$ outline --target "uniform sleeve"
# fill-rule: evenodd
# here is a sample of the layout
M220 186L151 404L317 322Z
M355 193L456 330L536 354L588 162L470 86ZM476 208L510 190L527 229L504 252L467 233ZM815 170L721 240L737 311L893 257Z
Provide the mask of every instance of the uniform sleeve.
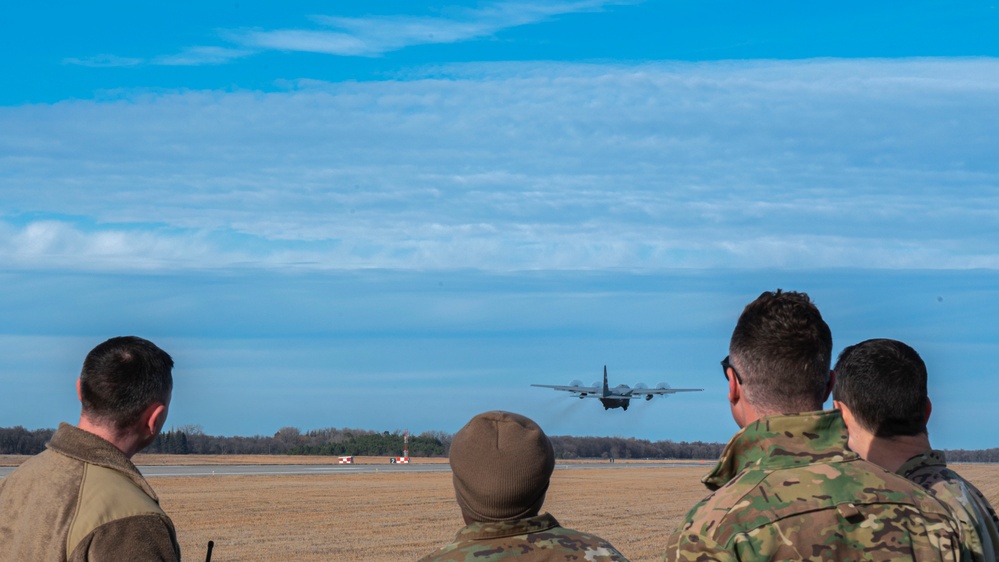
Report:
M134 516L116 520L100 526L82 540L73 552L69 562L113 562L126 560L140 562L180 562L180 550L173 525L167 517L156 514Z

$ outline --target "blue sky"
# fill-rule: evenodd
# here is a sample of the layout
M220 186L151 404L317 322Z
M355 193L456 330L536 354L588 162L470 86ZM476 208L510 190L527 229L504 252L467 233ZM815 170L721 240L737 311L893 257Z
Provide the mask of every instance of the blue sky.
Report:
M107 337L135 332L159 343L178 360L171 425L201 424L209 434L270 434L283 426L454 431L478 411L500 408L527 413L553 434L632 436L653 439L725 441L733 431L719 366L740 309L762 291L780 287L810 292L833 328L836 350L868 337L896 337L917 347L931 368L933 444L948 448L993 448L999 415L987 400L999 387L989 372L999 349L999 94L999 7L989 3L607 2L325 3L51 3L8 7L0 24L0 66L0 275L0 426L50 427L77 414L73 383L85 352ZM706 391L610 412L527 385L598 379L606 363L613 383L704 387Z

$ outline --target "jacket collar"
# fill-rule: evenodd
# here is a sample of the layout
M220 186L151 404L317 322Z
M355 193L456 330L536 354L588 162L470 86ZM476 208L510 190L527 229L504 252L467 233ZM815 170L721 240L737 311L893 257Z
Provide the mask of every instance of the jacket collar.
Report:
M847 448L847 431L839 411L835 410L821 411L763 417L740 430L727 444L714 470L703 478L702 482L710 489L715 490L724 485L745 469L752 467L768 470L782 469L818 463L841 461L859 457Z
M158 501L158 497L133 463L115 446L101 437L66 423L60 423L56 432L46 446L53 451L86 463L102 466L124 474L128 477L150 497Z
M512 521L490 522L478 522L472 523L461 529L456 536L456 541L469 540L480 540L516 536L545 531L560 526L558 522L549 512L534 517L518 519Z
M899 467L896 473L907 478L913 473L920 469L928 467L946 467L946 458L944 452L940 450L929 450L914 456L909 459Z

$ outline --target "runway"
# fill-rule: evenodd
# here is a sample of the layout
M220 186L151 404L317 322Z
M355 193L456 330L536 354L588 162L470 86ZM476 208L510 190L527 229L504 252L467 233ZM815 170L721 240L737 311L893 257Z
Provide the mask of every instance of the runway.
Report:
M450 472L450 466L445 463L428 463L396 464L387 463L381 464L327 465L267 465L263 464L257 465L173 465L137 466L145 477L215 476L307 475L390 473L409 473ZM648 468L668 468L692 466L688 463L660 462L627 463L625 462L611 463L605 462L558 463L555 470ZM0 477L4 477L15 469L15 467L0 467Z
M296 475L341 474L413 472L448 472L451 468L446 464L393 464L387 463L383 465L366 464L338 465L265 465L165 466L142 466L138 467L144 476L149 477L199 476L229 476Z

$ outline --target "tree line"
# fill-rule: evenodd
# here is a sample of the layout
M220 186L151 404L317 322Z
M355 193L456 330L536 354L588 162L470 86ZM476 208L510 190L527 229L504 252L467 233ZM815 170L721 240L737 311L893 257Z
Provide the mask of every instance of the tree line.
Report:
M552 436L551 440L558 459L593 458L640 459L687 459L710 460L718 459L724 447L722 443L655 441L617 437L592 437Z
M294 427L283 427L272 436L216 436L205 434L199 426L186 426L161 433L154 442L143 452L171 454L263 454L356 456L402 456L404 449L404 436L402 432L375 431L347 428L327 428L303 432ZM451 437L441 432L425 432L418 435L410 435L408 445L410 456L424 457L445 456Z
M225 455L246 454L358 456L402 456L404 446L404 434L397 430L393 432L345 428L326 428L304 432L294 427L282 427L272 436L216 436L205 434L200 425L188 425L162 432L144 452L167 454L206 454ZM723 443L656 441L618 437L595 437L551 436L553 447L558 459L612 458L619 459L681 459L714 460L719 458L724 447ZM0 454L32 455L41 452L54 433L53 429L26 430L22 425L9 428L0 428ZM447 457L453 435L439 431L430 431L409 436L409 454L413 457ZM945 450L949 462L999 463L999 447L981 450Z
M17 426L10 428L0 428L0 454L8 454L31 455L36 454L44 450L44 446L51 438L54 433L54 429L39 429L30 431L21 426Z

